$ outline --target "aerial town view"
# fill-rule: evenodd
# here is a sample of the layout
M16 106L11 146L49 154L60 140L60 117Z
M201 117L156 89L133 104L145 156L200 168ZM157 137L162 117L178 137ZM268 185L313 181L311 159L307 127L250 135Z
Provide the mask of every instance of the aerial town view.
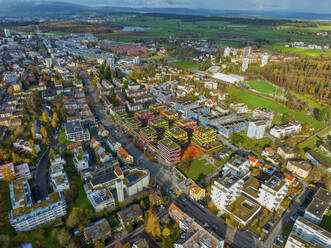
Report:
M173 248L331 248L331 2L322 0L261 1L251 0L216 1L212 0L139 0L131 1L107 0L58 1L0 0L0 248Z

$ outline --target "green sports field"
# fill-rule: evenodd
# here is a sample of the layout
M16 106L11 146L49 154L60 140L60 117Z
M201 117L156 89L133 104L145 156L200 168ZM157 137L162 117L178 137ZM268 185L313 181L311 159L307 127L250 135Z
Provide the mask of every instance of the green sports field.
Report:
M272 94L276 89L274 86L266 82L262 81L251 81L246 83L252 88L262 93L268 94Z

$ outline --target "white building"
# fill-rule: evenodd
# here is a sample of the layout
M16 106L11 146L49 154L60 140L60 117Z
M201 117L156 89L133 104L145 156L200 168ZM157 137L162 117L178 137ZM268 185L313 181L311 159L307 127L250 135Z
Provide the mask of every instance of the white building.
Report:
M279 138L284 137L291 134L298 133L300 132L302 128L301 124L297 122L292 122L294 123L289 123L281 125L277 125L270 129L270 134L274 136L275 137Z
M272 176L269 180L262 184L259 190L258 197L257 201L263 206L271 211L273 210L277 210L280 206L280 204L283 199L286 195L288 190L289 184L280 178L276 176Z
M224 211L226 207L238 197L240 196L242 188L244 182L243 178L241 178L230 174L223 177L219 180L214 182L212 186L211 192L211 196L212 202L216 205L219 210Z
M33 152L32 151L32 149L29 145L28 141L22 140L23 139L20 139L16 140L13 144L14 147L20 149L21 149L29 153ZM40 151L40 146L37 144L35 144L35 149L38 154Z
M66 215L66 203L64 197L62 193L56 192L49 194L45 200L36 202L34 203L32 200L30 188L28 181L20 180L15 180L9 185L11 201L13 209L9 211L9 219L12 226L16 231L30 231L42 225L54 220L59 217Z
M105 188L93 189L90 183L84 185L84 188L88 198L97 213L106 209L113 209L115 206L115 200L109 188Z
M319 188L315 195L313 199L306 209L303 217L316 225L320 224L322 220L324 215L326 214L330 207L331 203L331 193L323 188Z
M249 58L243 58L242 63L242 71L246 71L248 69L249 63Z
M225 47L224 51L223 56L226 57L230 56L231 50L231 48L227 47Z
M69 180L64 170L64 167L63 167L66 163L64 159L61 156L57 155L52 159L51 160L50 172L50 177L51 183L53 187L53 190L56 191L60 192L70 188L70 185Z
M267 54L263 54L261 58L261 67L265 67L263 66L267 65L269 57L269 55Z
M237 82L242 82L244 81L244 77L238 75L230 74L219 73L215 73L212 77L219 80L232 84L239 83Z
M249 160L245 158L241 157L237 155L237 156L234 157L225 164L223 168L223 175L226 175L231 174L231 175L240 177L246 174L249 170Z
M133 60L133 64L137 65L141 63L141 61L140 57L136 56L138 57L134 57Z
M263 121L250 121L248 127L247 136L252 139L260 139L264 137L266 127L266 123Z
M236 104L230 104L230 108L234 110L235 111L240 114L244 113L248 113L249 110L248 109L247 105L246 105L243 103L238 103Z
M302 239L314 245L319 245L324 248L330 248L331 246L331 233L316 225L311 222L300 216L299 217L294 224L291 235L292 234L293 234ZM290 245L286 243L285 247L289 247L292 248Z
M11 36L11 33L9 29L8 28L4 28L5 37L8 38Z
M83 151L82 149L79 149L74 152L74 156L73 161L76 169L79 171L89 168L89 155L88 153Z
M255 119L256 118L260 117L268 119L267 124L267 126L271 126L274 116L274 112L271 110L264 108L257 108L253 110L252 115Z
M27 180L32 178L29 167L30 166L26 163L25 163L15 166L15 172L17 181L18 180L22 179L26 179Z

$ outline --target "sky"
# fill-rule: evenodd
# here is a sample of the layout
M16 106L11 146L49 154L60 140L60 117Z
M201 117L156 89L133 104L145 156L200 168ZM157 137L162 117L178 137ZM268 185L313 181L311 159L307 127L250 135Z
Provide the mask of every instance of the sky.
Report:
M100 6L104 5L121 7L146 8L196 8L194 9L200 8L216 10L243 10L266 11L279 10L286 11L305 12L326 13L331 14L331 0L37 0L40 2L48 1L67 2L92 6ZM0 0L0 3L10 3L22 1L29 1L27 0Z
M65 0L71 2L89 4L87 5L100 4L106 4L114 6L131 7L149 7L154 8L167 7L174 8L178 7L189 8L203 8L207 9L230 10L257 10L261 11L268 10L278 10L297 11L308 12L327 13L331 13L331 0Z

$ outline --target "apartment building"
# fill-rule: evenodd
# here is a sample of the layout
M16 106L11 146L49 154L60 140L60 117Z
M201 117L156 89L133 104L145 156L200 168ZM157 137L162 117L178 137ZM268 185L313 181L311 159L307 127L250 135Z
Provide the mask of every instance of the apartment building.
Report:
M294 224L291 235L292 234L293 234L305 241L310 243L313 245L319 246L324 248L328 248L331 247L331 233L316 225L311 222L300 216L299 217ZM286 243L285 247L292 247L290 246L291 245ZM289 241L292 242L292 240Z
M268 121L266 123L268 127L270 127L272 123L274 116L274 112L271 110L264 108L257 108L253 110L252 115L254 118L258 118L260 117L268 119Z
M9 185L11 201L13 209L9 211L9 219L12 226L16 231L30 231L42 225L54 220L59 217L66 215L66 203L63 194L59 192L55 192L48 195L43 201L33 202L32 199L30 187L28 181L24 180L15 180Z
M110 237L111 235L111 228L108 222L105 218L104 218L92 223L91 223L86 227L83 230L86 243L90 244L93 243L98 240L104 240Z
M197 129L197 125L196 121L194 121L190 119L183 118L175 122L175 126L179 127L188 132L191 133L193 132L196 127Z
M319 188L317 192L315 194L313 199L306 209L304 214L304 218L313 223L316 225L320 225L324 215L327 213L330 207L331 203L331 193L323 188Z
M217 134L215 130L209 127L205 126L200 126L195 129L194 130L192 137L192 144L204 151L209 151L216 147L217 145Z
M5 180L9 178L15 177L15 173L14 164L12 163L5 163L7 164L0 165L0 180Z
M280 204L282 200L283 200L287 193L289 185L290 184L278 176L274 175L269 179L265 182L261 184L259 191L257 200L259 204L271 211L276 210L280 207Z
M243 177L239 177L229 174L224 176L219 180L217 180L213 183L211 191L211 197L212 201L217 207L220 211L224 212L225 208L230 204L238 197L241 195L241 191L244 183Z
M157 140L157 133L155 129L149 126L145 127L140 129L140 136L143 142L149 142L149 143L153 142Z
M165 139L159 141L158 144L158 155L166 164L171 165L177 164L180 160L181 151L181 147L169 138L165 138Z
M286 168L291 172L303 178L306 178L309 174L312 169L312 166L306 160L300 159L289 159L287 162L287 166Z
M81 148L77 149L76 149L74 153L74 157L73 159L74 165L77 171L80 171L89 168L89 156L88 152L86 152Z
M179 127L174 127L170 129L167 129L164 134L164 135L166 138L170 138L172 140L176 143L180 145L183 145L187 143L188 141L188 136L187 132L182 129Z
M265 122L260 120L258 121L250 121L248 126L247 135L249 138L254 139L262 139L264 137L266 126L267 126Z
M281 125L276 125L272 128L270 130L270 134L277 138L281 138L289 135L301 132L302 127L300 123L296 122L289 123Z
M77 142L87 141L90 140L90 134L88 130L89 129L84 129L81 122L79 121L75 121L73 122L69 122L65 123L65 127L66 139L70 141Z
M240 156L236 155L224 165L222 173L224 175L232 174L231 175L240 177L246 174L248 174L247 173L249 169L249 160Z
M247 130L250 120L249 118L239 118L235 120L230 122L223 123L221 124L217 127L220 133L226 137L230 137L233 133L235 133Z
M106 209L106 210L113 209L115 206L115 200L109 188L105 187L106 188L98 188L94 189L90 183L84 185L84 189L91 204L95 210L96 212L100 212Z
M55 155L50 161L51 164L49 173L50 175L51 184L53 188L54 191L62 192L63 191L70 188L70 185L69 180L66 174L63 166L67 163L66 162L60 155Z

